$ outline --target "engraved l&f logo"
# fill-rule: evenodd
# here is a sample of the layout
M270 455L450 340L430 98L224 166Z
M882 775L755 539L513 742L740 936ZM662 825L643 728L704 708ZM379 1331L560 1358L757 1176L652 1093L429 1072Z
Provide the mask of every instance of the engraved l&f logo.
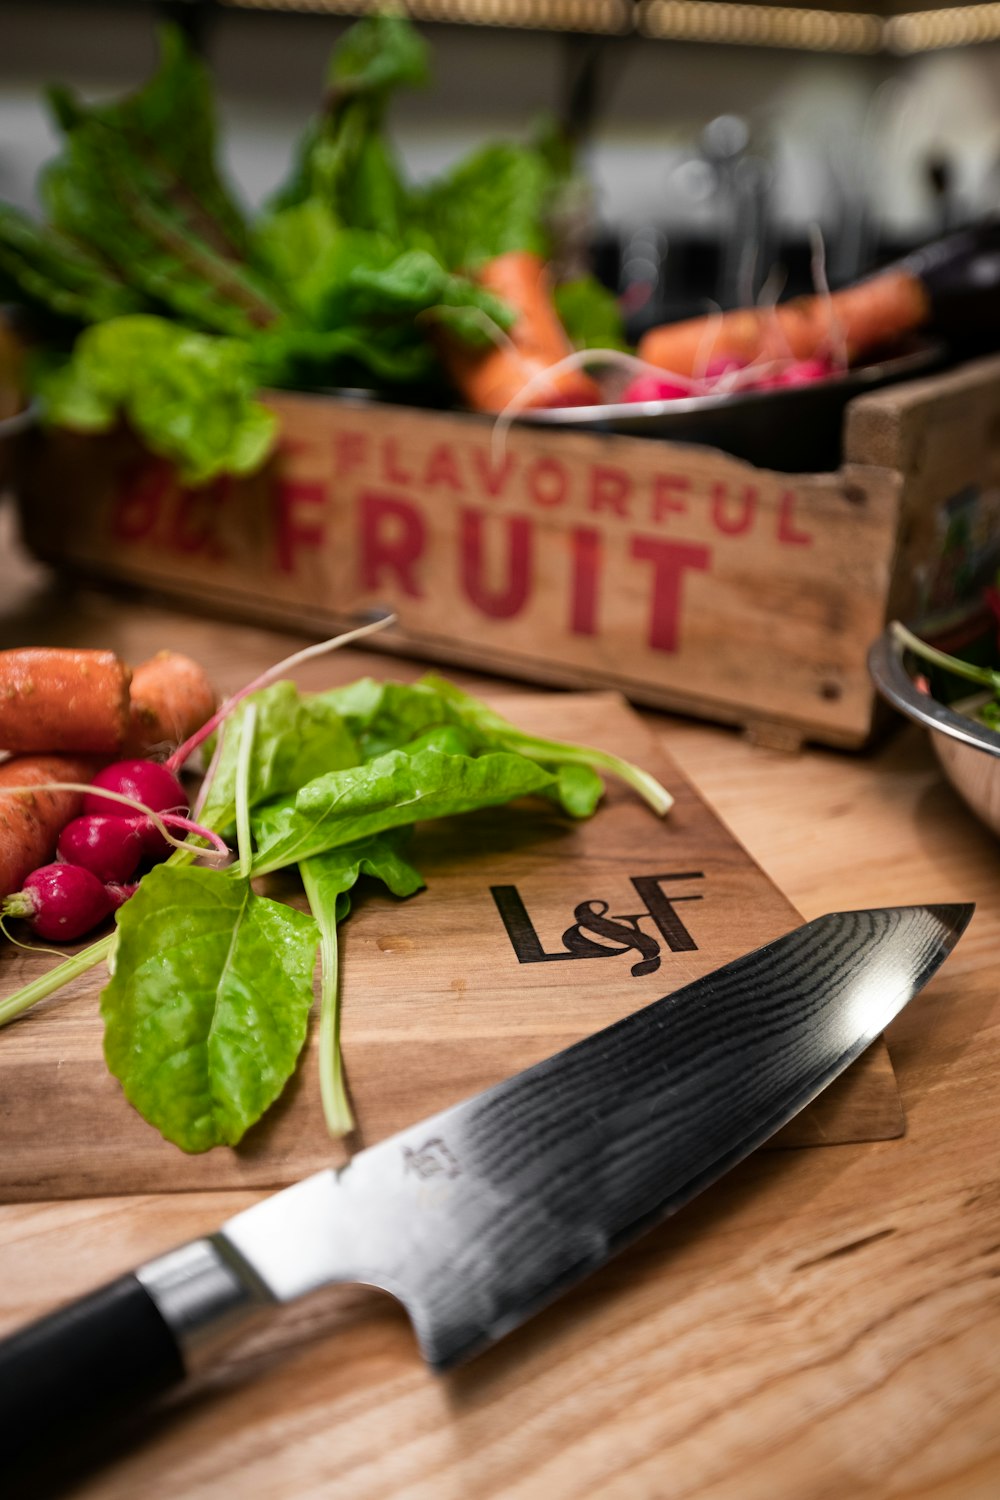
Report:
M492 886L491 893L519 962L523 964L612 956L633 950L640 954L630 971L635 977L655 972L660 967L661 942L639 924L645 919L651 919L667 948L672 952L695 951L698 946L676 911L677 903L702 899L700 895L667 895L663 888L666 883L703 879L703 872L672 872L629 877L644 907L641 912L609 915L609 902L598 899L581 901L573 910L574 922L562 935L562 949L545 951L516 886Z

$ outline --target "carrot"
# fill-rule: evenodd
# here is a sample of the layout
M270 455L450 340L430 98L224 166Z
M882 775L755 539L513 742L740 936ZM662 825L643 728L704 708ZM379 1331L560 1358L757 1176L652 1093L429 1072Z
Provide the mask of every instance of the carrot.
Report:
M215 692L202 667L186 655L162 650L157 655L136 667L132 675L130 726L124 752L130 755L145 755L158 747L176 747L203 725L214 713L217 701Z
M129 669L110 651L39 648L26 648L0 652L0 749L16 753L67 751L111 756L120 750L129 726Z
M476 274L476 281L516 309L518 315L505 343L481 352L444 333L440 338L440 347L449 376L469 407L476 411L498 413L504 410L531 377L559 362L574 351L556 312L544 262L530 251L510 251L486 263ZM582 371L562 371L525 403L526 407L600 404L601 398L598 386Z
M82 812L83 795L80 791L5 792L3 788L30 786L62 781L82 783L90 781L97 762L81 756L44 755L15 757L0 763L0 898L20 889L28 874L51 859L60 833L66 824Z
M922 282L903 270L891 270L829 295L806 296L768 309L739 309L713 319L699 318L651 329L640 341L637 355L647 362L681 376L694 376L708 357L732 357L745 365L765 356L777 336L784 346L772 352L802 361L825 353L842 340L850 364L879 347L888 346L924 325L930 316L930 300Z

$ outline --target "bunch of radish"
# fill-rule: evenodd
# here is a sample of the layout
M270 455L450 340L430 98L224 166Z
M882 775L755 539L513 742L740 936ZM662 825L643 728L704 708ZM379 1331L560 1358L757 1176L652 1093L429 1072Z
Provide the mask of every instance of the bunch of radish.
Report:
M201 667L186 657L164 651L132 672L111 652L36 649L0 652L0 748L15 753L0 764L0 891L2 916L23 918L43 940L73 941L99 925L133 892L139 869L165 857L171 850L158 825L191 832L187 795L176 774L188 753L189 737L213 718L216 696ZM166 764L140 754L152 750L174 750ZM134 753L102 766L101 761L124 750Z
M652 371L639 374L629 383L621 398L626 404L685 399L695 396L720 395L806 385L842 374L844 369L831 357L824 354L801 359L765 360L750 361L731 355L716 355L709 360L700 378L689 378L665 372L661 375Z

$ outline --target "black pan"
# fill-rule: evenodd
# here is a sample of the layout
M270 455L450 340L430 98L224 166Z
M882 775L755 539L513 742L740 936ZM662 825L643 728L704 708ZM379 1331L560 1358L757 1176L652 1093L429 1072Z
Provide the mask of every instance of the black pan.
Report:
M944 345L928 343L908 352L851 369L842 375L793 387L669 400L584 407L540 409L520 414L517 420L561 428L568 427L711 446L764 468L786 472L821 472L837 469L841 461L842 428L845 409L852 398L878 388L938 368L946 362Z

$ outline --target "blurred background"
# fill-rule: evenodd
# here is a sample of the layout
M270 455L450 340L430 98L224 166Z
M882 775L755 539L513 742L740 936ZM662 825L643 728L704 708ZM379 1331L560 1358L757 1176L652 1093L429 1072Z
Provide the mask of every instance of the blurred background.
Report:
M434 46L434 85L424 93L406 93L393 109L392 126L398 149L414 178L436 172L483 139L521 135L545 115L567 123L578 144L581 184L576 241L601 279L624 297L634 325L704 309L706 298L730 307L759 295L770 273L783 295L810 285L811 225L822 229L830 281L837 284L945 230L992 211L1000 200L1000 4L917 8L914 4L831 3L816 7L718 3L714 0L416 0L408 8ZM38 88L56 78L96 97L134 86L155 65L155 24L165 17L181 22L211 63L217 81L228 171L247 201L259 204L279 181L304 118L319 95L325 61L339 34L366 7L327 0L190 0L185 3L0 0L0 197L30 210L39 167L56 146Z

